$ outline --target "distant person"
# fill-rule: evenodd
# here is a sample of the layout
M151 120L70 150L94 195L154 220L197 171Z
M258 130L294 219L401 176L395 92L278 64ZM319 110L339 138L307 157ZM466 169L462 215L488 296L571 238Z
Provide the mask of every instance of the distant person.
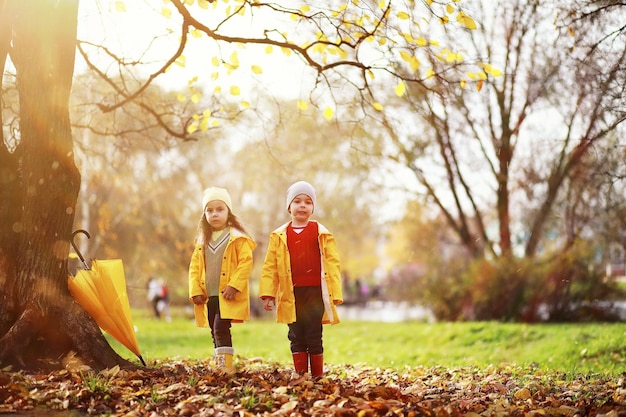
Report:
M253 262L252 253L256 245L233 212L231 198L227 190L215 186L204 190L202 201L203 212L198 227L199 232L189 267L189 298L194 304L195 319L197 327L210 327L215 351L215 357L218 367L228 370L233 370L233 359L234 351L231 333L231 323L250 319L249 277Z
M167 322L171 322L171 316L169 306L170 301L169 288L167 284L164 280L158 280L158 287L159 295L156 307L159 317L164 317Z
M159 303L161 300L161 285L158 280L153 277L150 277L147 284L147 298L152 308L155 319L160 319L161 315L159 308Z
M343 302L341 273L338 252L333 235L326 227L316 221L310 220L316 204L316 194L311 184L303 181L298 181L290 186L287 191L286 206L292 220L279 227L271 233L267 251L261 275L259 296L264 302L264 309L270 311L276 306L276 322L288 324L288 333L295 371L301 374L309 372L315 377L322 376L324 364L323 357L322 324L339 324L336 307Z

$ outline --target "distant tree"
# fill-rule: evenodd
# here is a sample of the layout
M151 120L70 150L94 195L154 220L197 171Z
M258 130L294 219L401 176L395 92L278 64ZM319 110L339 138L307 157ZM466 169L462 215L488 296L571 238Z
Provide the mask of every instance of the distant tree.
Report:
M427 89L423 84L408 84L405 95L388 103L379 118L379 138L388 138L383 158L390 158L413 173L415 181L405 187L416 191L414 199L438 211L465 250L459 254L476 263L471 277L457 271L456 285L462 287L458 297L485 304L476 309L486 319L516 316L510 311L482 308L503 299L513 299L530 287L547 295L549 284L539 279L528 265L541 269L542 263L572 260L568 252L589 254L577 248L580 241L602 232L601 219L617 216L620 207L603 204L608 187L607 162L623 154L626 111L624 96L626 50L623 34L624 11L613 2L585 2L603 10L592 24L588 21L571 31L555 22L556 11L567 3L514 1L504 1L491 4L478 1L464 4L480 24L464 38L460 32L452 34L465 48L466 55L484 60L483 70L466 74L476 82L445 83L435 78ZM502 285L515 279L510 273L516 264L529 272L516 278L522 281L517 287ZM448 74L446 59L431 62L436 74ZM411 247L419 247L422 233L415 233ZM623 186L612 182L614 189L623 191ZM440 286L441 279L433 279L433 286ZM459 317L454 311L450 318Z

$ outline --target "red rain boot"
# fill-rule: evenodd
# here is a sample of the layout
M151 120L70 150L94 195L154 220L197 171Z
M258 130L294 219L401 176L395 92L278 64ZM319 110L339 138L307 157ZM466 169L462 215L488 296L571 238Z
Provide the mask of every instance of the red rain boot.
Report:
M324 368L323 354L313 354L309 355L310 359L311 375L314 377L318 377L323 375L323 366Z
M308 372L308 353L306 352L296 352L292 353L295 371L300 374L304 374Z

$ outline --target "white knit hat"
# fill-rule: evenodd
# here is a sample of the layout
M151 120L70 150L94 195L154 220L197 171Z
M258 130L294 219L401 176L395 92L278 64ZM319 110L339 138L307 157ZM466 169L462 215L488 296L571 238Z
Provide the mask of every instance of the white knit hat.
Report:
M227 190L223 188L215 187L211 187L204 190L203 194L202 203L203 210L205 209L207 204L211 201L219 200L224 202L232 214L233 211L232 206L232 201L230 196Z
M307 182L303 181L298 181L293 184L288 188L286 202L286 209L288 210L291 203L297 195L304 194L310 197L313 202L314 208L316 204L316 195L315 190L312 185Z

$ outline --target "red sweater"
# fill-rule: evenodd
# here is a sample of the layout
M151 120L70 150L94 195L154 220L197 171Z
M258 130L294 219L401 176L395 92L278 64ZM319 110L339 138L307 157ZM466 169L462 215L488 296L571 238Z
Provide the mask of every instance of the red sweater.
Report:
M321 256L318 238L318 227L316 222L309 222L304 228L298 227L294 228L291 224L287 227L287 243L289 251L291 264L292 278L294 287L310 286L321 286ZM298 234L296 230L300 231Z

